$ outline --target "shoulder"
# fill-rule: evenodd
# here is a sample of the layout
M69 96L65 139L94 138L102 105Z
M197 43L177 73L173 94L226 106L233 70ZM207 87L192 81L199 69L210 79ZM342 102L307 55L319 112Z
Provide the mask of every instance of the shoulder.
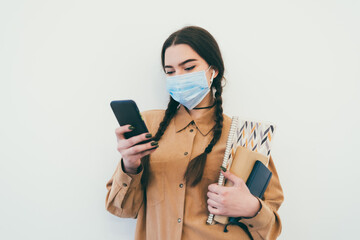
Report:
M229 126L228 127L231 125L232 119L232 118L225 114L223 114L223 126L225 127Z
M142 111L141 114L143 117L163 117L165 113L165 110L157 109L152 109L154 110L150 110Z
M232 118L227 115L228 114L223 114L224 122L227 121L225 122L229 122L230 121L231 123Z
M141 112L141 115L150 133L155 133L165 114L165 110L157 109L153 109L155 110L148 110Z

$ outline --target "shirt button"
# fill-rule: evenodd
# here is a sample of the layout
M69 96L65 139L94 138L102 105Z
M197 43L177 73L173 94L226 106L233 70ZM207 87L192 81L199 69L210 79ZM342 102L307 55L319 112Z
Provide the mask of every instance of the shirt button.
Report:
M178 187L183 188L183 184L182 183L178 185L180 186Z
M127 184L125 183L121 184L124 186L122 187L127 187Z
M177 222L178 220L178 223L181 223L181 218L178 218Z
M193 129L190 129L190 132L193 132Z
M185 156L188 155L188 152L185 152L184 154Z

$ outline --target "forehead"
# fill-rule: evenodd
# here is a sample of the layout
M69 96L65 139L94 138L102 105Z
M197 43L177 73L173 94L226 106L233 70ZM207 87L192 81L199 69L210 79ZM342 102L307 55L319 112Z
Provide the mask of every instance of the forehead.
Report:
M186 44L180 44L176 45L173 45L167 48L164 55L164 59L165 65L177 66L180 63L188 59L197 59L201 61L205 61L188 45Z

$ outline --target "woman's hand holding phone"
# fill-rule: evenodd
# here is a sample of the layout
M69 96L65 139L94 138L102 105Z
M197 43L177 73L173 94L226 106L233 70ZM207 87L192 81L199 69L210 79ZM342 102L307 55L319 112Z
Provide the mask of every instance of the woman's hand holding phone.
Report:
M125 133L130 132L135 129L130 125L124 125L116 128L115 132L117 139L118 144L117 149L120 153L122 157L123 161L124 171L127 173L136 174L138 169L141 164L141 158L149 154L150 154L156 150L158 146L158 142L154 141L151 141L147 143L141 144L137 144L139 143L152 138L152 135L149 133L145 133L126 139L124 135Z

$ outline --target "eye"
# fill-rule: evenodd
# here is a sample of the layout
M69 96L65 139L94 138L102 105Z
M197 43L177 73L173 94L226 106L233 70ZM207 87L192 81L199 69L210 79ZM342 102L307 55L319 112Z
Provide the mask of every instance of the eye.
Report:
M189 71L195 68L195 65L187 68L184 69L187 71Z
M175 71L167 71L166 74L169 75L175 73Z

